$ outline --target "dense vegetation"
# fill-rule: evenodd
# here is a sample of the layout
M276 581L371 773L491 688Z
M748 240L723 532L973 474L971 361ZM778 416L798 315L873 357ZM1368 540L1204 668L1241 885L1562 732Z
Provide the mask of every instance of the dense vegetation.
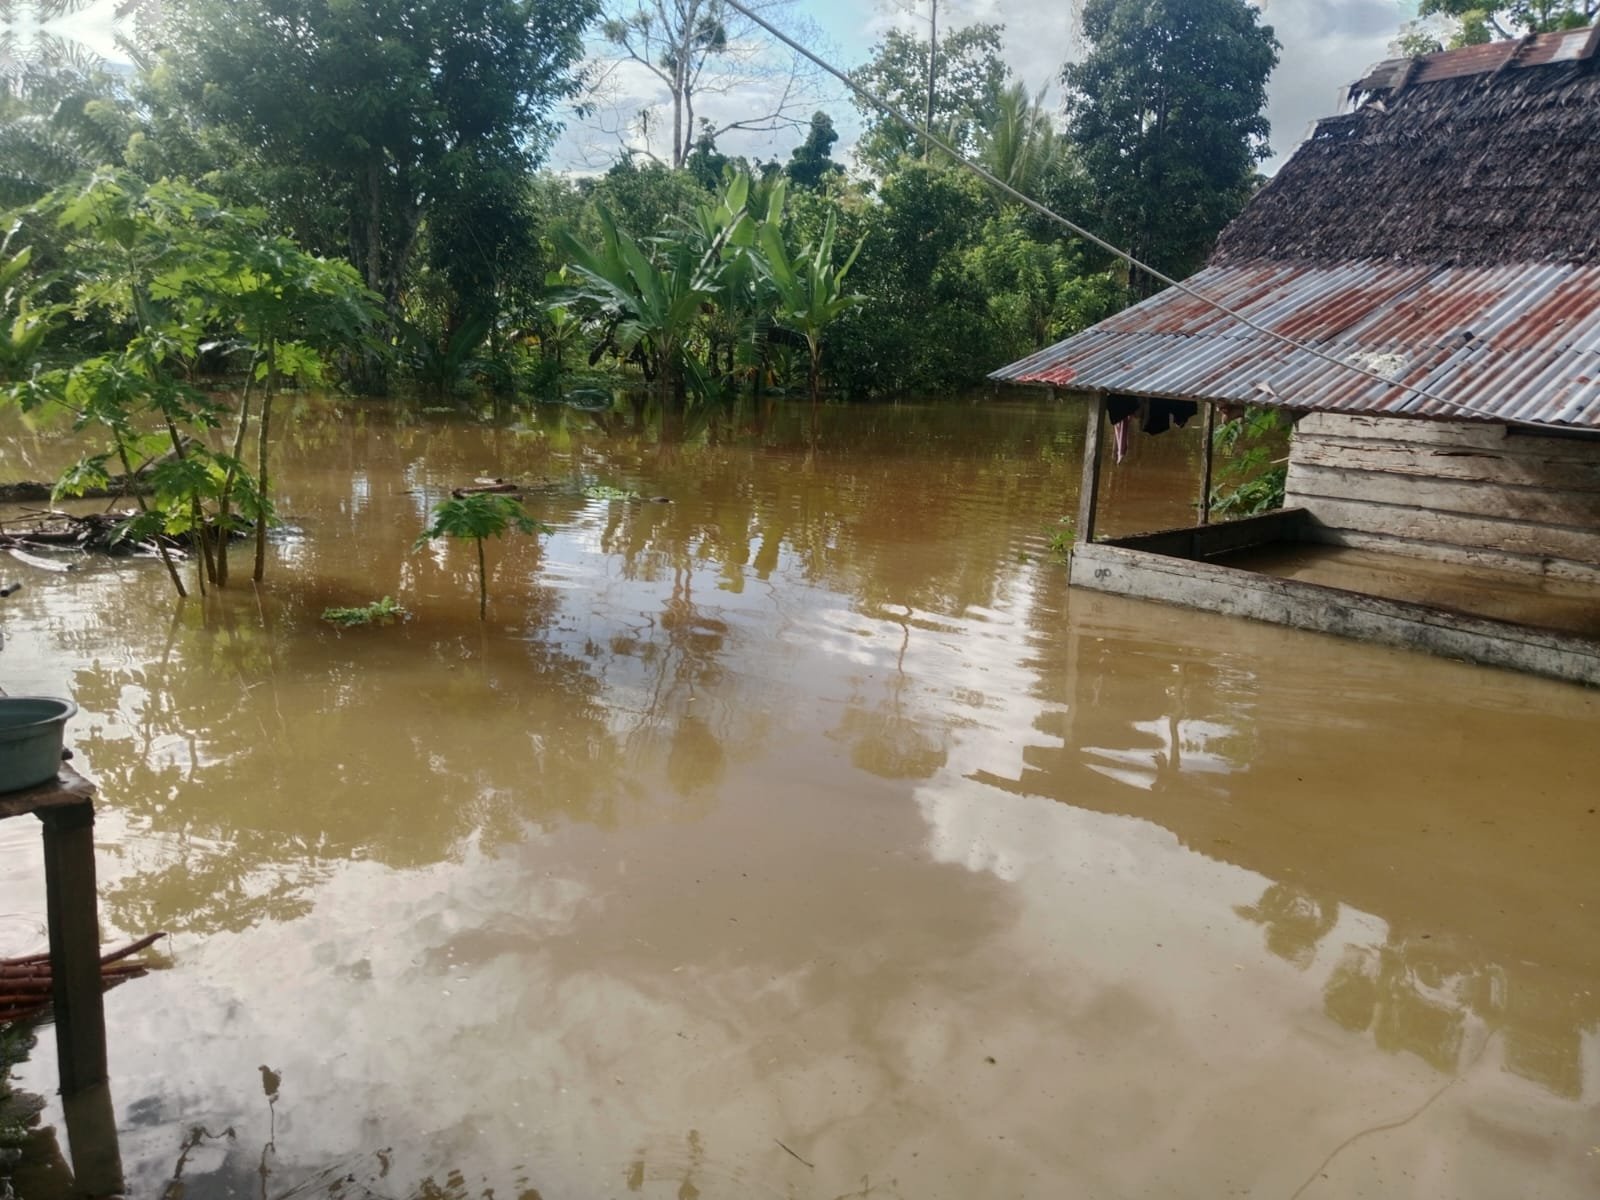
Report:
M966 389L991 369L1096 321L1149 287L1120 264L991 189L916 131L869 109L853 172L832 157L837 134L828 113L815 111L787 162L748 163L718 150L718 133L757 121L696 125L697 101L726 84L746 38L719 0L603 10L598 0L187 0L144 12L136 71L117 74L64 55L0 79L0 376L0 389L27 409L58 408L100 442L60 483L68 495L141 477L140 515L118 533L166 559L176 589L186 590L170 548L194 550L194 588L228 585L230 540L253 534L257 580L273 509L269 465L273 398L284 388L320 381L360 391L419 390L436 399L474 390L607 405L620 386L679 410L761 391L849 399ZM1264 88L1277 44L1246 0L1085 0L1088 55L1065 70L1066 114L1051 111L1002 62L1000 27L980 24L946 33L935 57L924 40L891 32L856 74L1008 183L1092 224L1176 273L1191 268L1247 196L1265 151ZM674 143L665 160L631 152L584 179L550 171L545 160L564 114L587 95L586 36L653 71L671 93Z
M417 384L439 394L471 386L549 394L584 386L589 369L654 385L662 374L685 401L761 386L857 397L969 387L994 367L1110 313L1130 297L1127 272L1042 219L1003 200L894 120L868 110L853 174L832 156L837 136L829 113L815 112L787 162L750 163L723 154L695 105L751 34L718 2L602 10L597 0L244 0L184 0L146 27L137 71L122 76L67 61L14 76L0 95L0 203L24 214L9 250L35 252L11 303L45 308L72 293L54 212L91 171L112 172L125 188L190 187L311 257L349 264L375 309L370 334L327 361L339 384L367 392ZM1090 55L1067 72L1070 100L1064 120L1010 74L993 24L948 31L931 63L927 41L892 31L856 75L917 114L930 105L934 130L1014 185L1134 242L1171 269L1190 266L1247 195L1264 148L1263 89L1276 44L1245 0L1151 6L1129 0L1086 0ZM634 152L587 179L548 171L544 162L563 115L586 95L585 34L663 79L675 113L672 150L660 160ZM655 290L641 275L602 298L593 256L632 249L646 272L691 307L676 330L640 331L624 291L643 303ZM716 246L713 280L685 256L705 256L718 232L704 225L738 181L764 231L743 257ZM44 360L122 341L128 314L107 310L97 321L79 304L45 336ZM783 290L787 267L810 263L795 279L840 276L853 255L848 288L830 303L826 334ZM1125 60L1154 48L1156 70L1130 79ZM249 351L186 366L243 370ZM789 193L780 215L767 217L769 193L781 178ZM1156 129L1132 150L1124 143L1129 124ZM1154 203L1177 189L1185 205Z

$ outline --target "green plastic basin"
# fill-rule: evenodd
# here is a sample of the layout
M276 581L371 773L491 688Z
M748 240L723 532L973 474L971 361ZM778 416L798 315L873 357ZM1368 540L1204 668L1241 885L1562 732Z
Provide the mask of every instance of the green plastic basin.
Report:
M78 711L74 701L56 698L19 696L15 697L0 697L0 792L9 792L38 785L56 777L60 767L65 723Z

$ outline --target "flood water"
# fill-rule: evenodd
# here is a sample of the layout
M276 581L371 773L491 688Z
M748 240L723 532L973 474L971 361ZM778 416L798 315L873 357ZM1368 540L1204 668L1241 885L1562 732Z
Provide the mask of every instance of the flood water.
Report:
M130 1196L622 1198L876 1197L1581 1197L1600 1193L1600 697L1579 687L1068 588L1049 531L1076 501L1082 410L1035 401L826 409L814 451L798 411L750 412L662 435L658 423L544 408L485 427L464 416L310 399L285 427L277 461L285 520L265 589L179 605L157 563L88 561L68 576L0 562L26 588L4 604L0 683L9 691L72 694L82 707L68 739L101 788L97 832L105 941L165 929L168 966L107 993L111 1081ZM490 614L480 624L471 546L411 548L432 502L479 475L539 482L529 508L555 532L489 544ZM1145 440L1106 483L1113 531L1181 523L1193 490L1194 431ZM0 822L0 956L43 947L43 869L33 820ZM34 479L73 456L66 438L11 429L4 473ZM338 631L318 614L389 594L412 613L396 626ZM21 1082L54 1093L54 1048L46 1029ZM595 485L667 501L584 498Z

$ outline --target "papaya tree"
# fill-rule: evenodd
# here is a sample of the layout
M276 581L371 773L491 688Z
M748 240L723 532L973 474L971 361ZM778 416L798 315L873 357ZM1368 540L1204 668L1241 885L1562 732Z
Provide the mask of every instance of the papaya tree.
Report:
M152 497L136 496L141 511L125 532L156 542L180 596L187 593L163 539L187 536L196 549L198 588L227 582L226 539L246 521L257 528L256 580L262 576L265 528L273 516L266 484L271 397L282 378L317 379L321 350L356 339L376 308L350 268L306 255L289 241L266 233L260 212L230 209L188 184L166 181L150 184L127 173L106 170L52 193L21 214L22 232L60 240L53 248L72 271L64 274L78 344L107 348L84 354L46 342L33 348L33 360L8 393L26 408L49 404L68 409L77 428L102 430L111 446L84 456L58 483L58 495L109 485L113 462L130 479L135 458L150 456L152 434L165 440L165 454L146 472ZM230 414L228 400L194 385L203 357L244 355L248 367L229 450L215 449L212 435ZM264 383L255 472L243 460L252 387Z
M60 315L60 306L41 301L42 281L30 277L32 247L24 247L14 253L8 253L11 234L7 233L0 241L0 384L10 382L36 362L46 339Z
M412 549L419 549L438 538L470 539L475 543L480 587L480 620L485 619L487 604L487 579L484 542L491 537L501 537L510 532L529 534L550 533L550 529L530 516L517 500L505 494L485 493L468 493L442 502L433 510L432 521L418 538Z
M373 335L380 313L379 297L365 289L352 265L307 254L286 236L266 236L250 222L233 229L213 289L213 320L227 347L246 359L245 378L237 410L232 453L235 464L242 458L251 415L252 389L261 388L254 478L226 475L219 499L218 584L228 584L226 537L234 528L229 510L235 483L255 490L257 510L270 494L270 437L273 400L285 381L312 385L322 381L327 354L361 348L373 356L380 352ZM267 521L256 519L253 580L261 583L264 574Z

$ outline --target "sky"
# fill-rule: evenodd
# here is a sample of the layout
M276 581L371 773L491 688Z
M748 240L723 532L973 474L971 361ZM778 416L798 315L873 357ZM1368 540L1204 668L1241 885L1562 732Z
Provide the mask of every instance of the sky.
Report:
M1281 61L1269 85L1273 156L1264 169L1274 171L1321 117L1340 111L1345 88L1372 64L1390 56L1389 45L1415 10L1415 0L1259 0L1258 5L1282 44ZM981 22L1005 25L1005 57L1015 76L1034 88L1053 84L1063 63L1082 55L1075 17L1076 4L1062 0L939 0L940 30ZM813 26L805 44L847 69L862 63L886 31L895 26L926 36L929 0L794 0L786 19ZM592 121L573 123L552 157L556 167L579 171L601 168L626 144L645 145L632 116L661 94L641 67L614 69L606 80L611 90ZM802 136L787 130L775 136L729 134L718 143L724 152L785 159ZM859 132L859 116L836 84L803 111L820 107L830 113L841 136L834 157L843 157ZM706 98L705 111L720 120L750 114L760 87L748 87L736 94Z
M1255 0L1282 43L1281 61L1268 86L1273 155L1264 168L1273 172L1321 117L1340 111L1344 89L1371 65L1389 56L1389 45L1405 21L1415 14L1415 0ZM984 21L1005 25L1005 58L1015 77L1035 88L1053 85L1063 63L1082 54L1072 0L939 0L941 30ZM570 118L548 161L557 169L581 174L605 169L625 146L663 148L661 137L643 137L636 116L665 97L659 83L641 66L625 64L599 68L603 87L589 119ZM874 44L893 26L926 34L929 0L790 0L784 19L809 47L846 69L866 61ZM81 42L114 61L123 57L113 38L118 0L97 0L87 9L56 22L52 31ZM833 153L845 161L860 129L859 115L838 84L796 98L793 110L802 122L818 107L830 113L841 138ZM701 109L720 123L748 116L764 107L762 97L771 84L746 79L725 94L704 96ZM727 133L718 143L723 152L785 159L804 133L786 128L774 134ZM771 44L751 43L736 48L754 57L772 54ZM670 126L670 111L656 108L656 120ZM20 17L30 5L11 5Z

